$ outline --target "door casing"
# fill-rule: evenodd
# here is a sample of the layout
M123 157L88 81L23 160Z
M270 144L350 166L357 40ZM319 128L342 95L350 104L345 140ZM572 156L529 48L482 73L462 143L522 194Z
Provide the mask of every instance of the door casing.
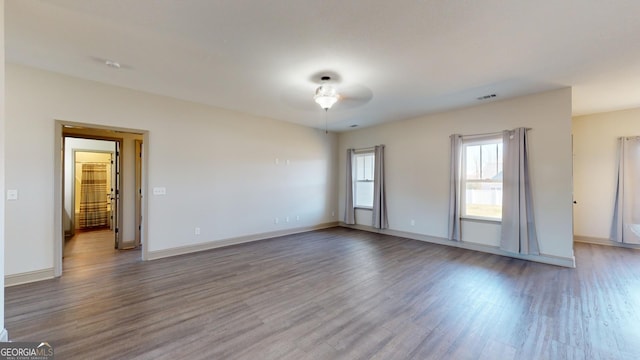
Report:
M62 222L62 213L64 205L64 137L69 136L102 140L123 140L118 137L118 133L126 133L142 135L142 151L148 155L149 134L148 130L142 130L107 126L59 120L55 120L54 135L54 186L54 247L53 252L54 276L58 277L62 275L62 260L64 244L64 228ZM146 236L148 223L145 213L148 206L146 193L147 189L148 168L145 161L141 166L141 197L140 212L142 220L140 230L142 248L141 254L142 260L148 260L148 249Z

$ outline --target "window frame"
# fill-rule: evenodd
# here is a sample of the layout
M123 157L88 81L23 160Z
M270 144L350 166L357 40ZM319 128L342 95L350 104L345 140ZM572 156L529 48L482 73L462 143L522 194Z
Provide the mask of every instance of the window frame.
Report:
M353 165L353 182L354 188L353 195L354 199L353 200L354 208L359 209L372 210L374 205L370 206L362 205L358 204L357 196L358 192L358 183L372 183L372 199L373 197L373 184L375 180L375 150L357 150L354 152ZM357 158L362 156L366 156L370 154L373 158L372 165L372 179L358 180L358 173Z
M484 222L502 223L502 213L499 218L485 216L471 215L467 214L467 183L491 183L502 184L504 187L504 180L480 179L467 180L467 146L479 146L493 144L502 144L503 158L504 156L504 145L502 135L485 135L462 140L461 159L460 186L460 205L461 203L460 219ZM504 171L504 164L503 166L502 171Z

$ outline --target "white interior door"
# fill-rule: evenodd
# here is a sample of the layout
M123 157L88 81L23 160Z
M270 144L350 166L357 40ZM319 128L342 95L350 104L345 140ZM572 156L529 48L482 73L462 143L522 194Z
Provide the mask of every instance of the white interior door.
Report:
M136 221L135 226L135 247L139 247L141 244L142 216L142 154L142 140L135 140L135 154L136 158L135 167L135 188L136 192L135 207L135 217Z
M112 177L113 175L112 208L112 213L113 229L115 236L114 240L116 249L123 249L122 238L120 228L121 227L120 204L120 199L121 173L120 148L121 146L120 141L115 141L115 160L113 166Z

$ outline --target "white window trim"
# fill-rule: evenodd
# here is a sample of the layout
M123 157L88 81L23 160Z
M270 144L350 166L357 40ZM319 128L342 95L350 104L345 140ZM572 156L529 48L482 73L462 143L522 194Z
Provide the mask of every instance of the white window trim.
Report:
M354 164L356 163L355 158L359 155L374 155L374 167L375 165L375 151L372 149L362 149L354 151ZM373 206L369 207L360 205L357 204L356 192L354 190L354 209L368 210L373 211ZM354 187L358 188L357 187L357 182L369 182L373 183L375 180L375 170L374 168L373 177L371 180L360 180L354 179ZM357 168L353 171L357 172Z
M484 217L469 215L466 214L466 182L481 182L483 183L492 182L503 184L503 181L489 180L491 179L483 180L476 180L466 181L466 148L469 144L476 145L480 145L493 144L497 142L502 142L502 135L494 134L490 135L471 137L462 141L461 167L460 192L460 198L461 210L460 219L478 222L502 224L502 218Z
M489 218L477 217L468 215L460 218L462 221L471 222L488 223L497 224L501 224L502 222L503 221L493 218Z

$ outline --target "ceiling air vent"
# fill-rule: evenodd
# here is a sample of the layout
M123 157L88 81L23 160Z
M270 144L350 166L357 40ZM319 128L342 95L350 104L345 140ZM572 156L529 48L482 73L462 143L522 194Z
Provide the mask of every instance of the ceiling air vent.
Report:
M486 95L478 97L477 100L483 101L481 100L486 100L494 98L498 97L497 96L496 94L488 94L490 95Z

